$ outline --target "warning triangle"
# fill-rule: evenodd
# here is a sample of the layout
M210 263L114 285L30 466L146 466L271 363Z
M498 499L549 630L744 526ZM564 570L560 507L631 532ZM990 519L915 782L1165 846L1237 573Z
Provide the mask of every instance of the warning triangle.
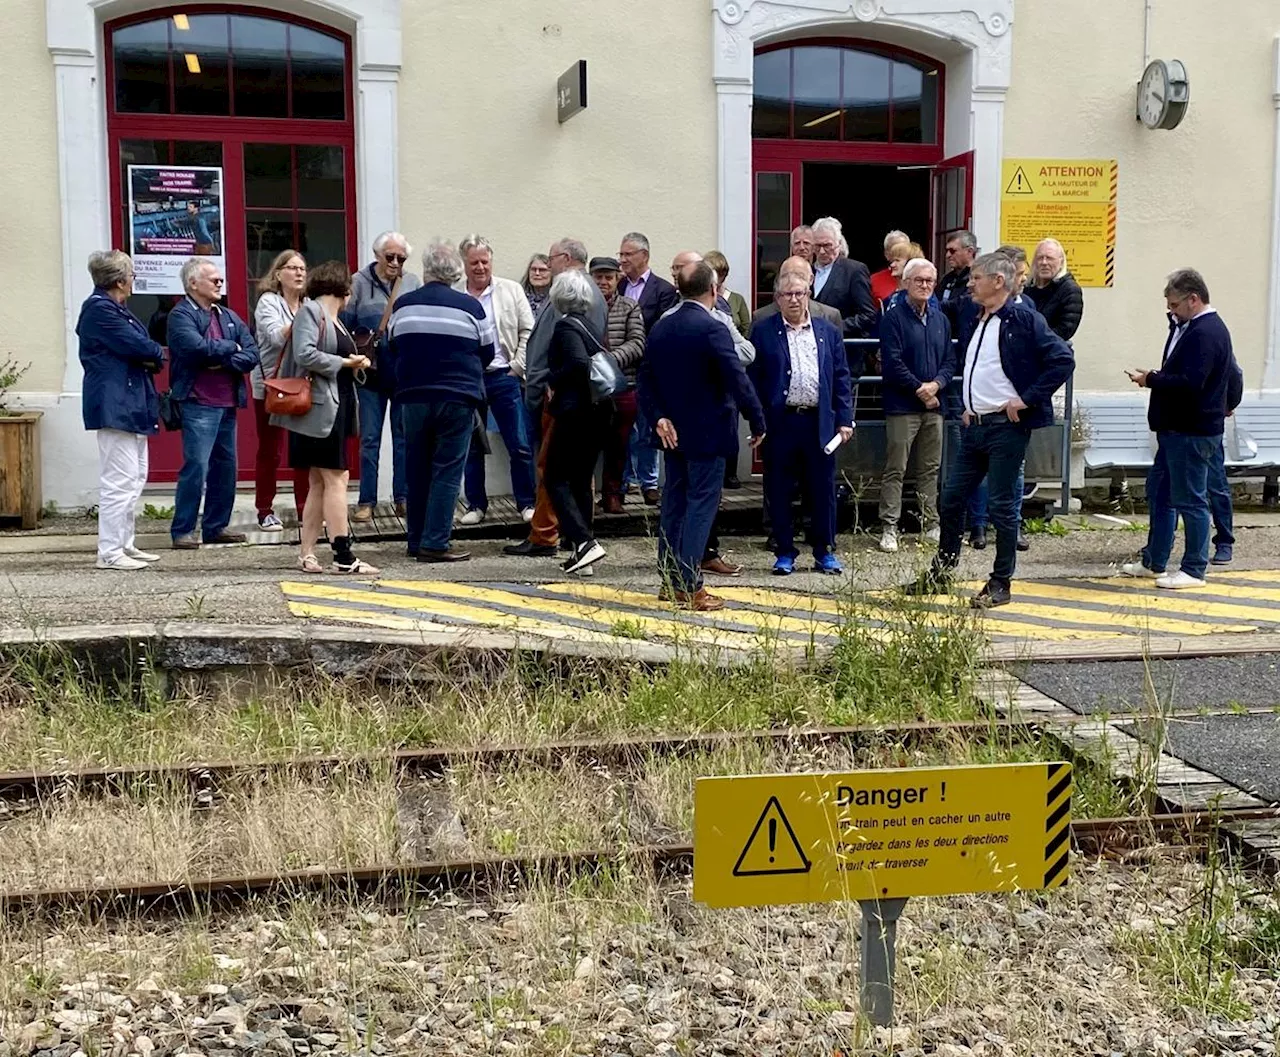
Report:
M1005 191L1006 195L1029 195L1034 194L1034 190L1022 166L1019 165Z
M810 872L811 866L776 796L771 796L766 804L741 853L733 870L733 876L751 876L804 873Z

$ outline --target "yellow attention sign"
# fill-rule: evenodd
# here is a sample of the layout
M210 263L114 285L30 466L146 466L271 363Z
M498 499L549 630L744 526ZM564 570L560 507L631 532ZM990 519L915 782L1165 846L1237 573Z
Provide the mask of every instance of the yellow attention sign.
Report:
M1037 889L1061 886L1067 880L1072 772L1069 763L1027 764L866 771L844 774L797 774L697 779L695 791L694 852L694 898L713 906L748 906Z
M1058 240L1066 249L1068 267L1082 287L1111 287L1114 282L1114 261L1116 234L1117 166L1115 160L1091 160L1014 158L1003 160L1001 224L1001 243L1021 245L1031 257L1038 241L1049 236Z

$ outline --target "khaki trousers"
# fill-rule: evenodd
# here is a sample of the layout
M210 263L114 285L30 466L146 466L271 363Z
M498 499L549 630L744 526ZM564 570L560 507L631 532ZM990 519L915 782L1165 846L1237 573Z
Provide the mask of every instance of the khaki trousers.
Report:
M944 426L942 414L934 412L917 413L886 416L887 457L881 485L879 512L882 525L896 527L901 513L903 482L907 467L914 448L916 475L916 491L925 530L938 524L938 484Z

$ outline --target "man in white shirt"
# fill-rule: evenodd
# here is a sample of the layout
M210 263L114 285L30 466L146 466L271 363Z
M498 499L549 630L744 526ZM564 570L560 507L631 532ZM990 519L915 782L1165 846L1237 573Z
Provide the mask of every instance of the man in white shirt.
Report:
M1010 586L1016 565L1018 525L1018 497L1016 485L1032 430L1053 422L1052 397L1075 369L1071 347L1049 329L1043 318L1028 305L1014 303L1017 267L1007 255L994 253L979 257L972 266L969 292L982 311L959 331L959 348L964 357L962 395L964 408L959 456L944 489L940 513L941 540L930 570L906 590L914 595L944 592L959 561L965 510L970 496L986 476L989 487L989 512L997 534L995 563L989 581L970 603L979 610L1010 603Z

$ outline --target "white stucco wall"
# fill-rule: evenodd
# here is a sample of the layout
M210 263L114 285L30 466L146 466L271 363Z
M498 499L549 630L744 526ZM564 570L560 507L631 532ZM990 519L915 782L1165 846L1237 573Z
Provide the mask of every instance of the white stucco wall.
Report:
M1270 0L1232 0L1230 18L1207 17L1197 0L1161 0L1153 6L1150 42L1151 57L1182 60L1188 68L1192 102L1183 123L1173 131L1149 131L1134 119L1134 92L1143 67L1144 4L1137 0L1108 4L1075 0L1081 19L1064 14L1063 5L1020 1L1015 10L1012 84L1006 103L1004 148L1006 157L1117 158L1119 165L1116 283L1112 289L1086 289L1084 322L1075 341L1078 390L1125 390L1124 366L1156 366L1167 332L1162 291L1166 274L1180 266L1196 267L1204 274L1214 303L1231 329L1235 350L1251 389L1261 386L1266 345L1268 286L1271 266L1270 223L1275 151L1273 38L1280 29L1280 9Z

